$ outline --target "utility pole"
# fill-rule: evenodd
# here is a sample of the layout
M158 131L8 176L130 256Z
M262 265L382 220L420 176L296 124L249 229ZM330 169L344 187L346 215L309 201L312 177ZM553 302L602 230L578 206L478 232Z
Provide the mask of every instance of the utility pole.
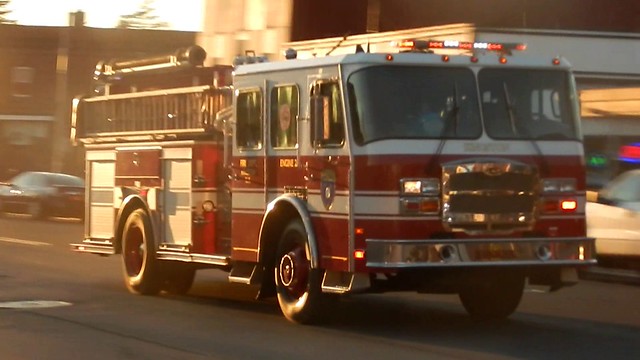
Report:
M367 16L366 33L376 33L380 31L379 26L380 20L380 16L381 0L368 0L367 7Z
M79 28L84 26L84 12L78 10L77 12L69 14L70 26L60 29L56 61L55 107L55 112L54 123L52 131L52 142L51 167L53 172L68 172L75 158L70 158L71 154L71 146L69 137L70 131L70 111L71 103L69 95L69 74L68 74L70 49L73 43L72 39L74 34ZM65 162L70 162L65 166Z

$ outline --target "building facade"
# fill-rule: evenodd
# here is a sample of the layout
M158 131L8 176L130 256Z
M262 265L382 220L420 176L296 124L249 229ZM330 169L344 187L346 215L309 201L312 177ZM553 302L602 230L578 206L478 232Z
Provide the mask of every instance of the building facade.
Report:
M3 55L0 59L0 146L0 180L5 180L22 171L33 170L64 172L82 175L84 163L82 149L71 147L69 140L71 104L73 97L91 93L92 77L96 65L100 60L170 53L181 47L186 47L195 44L195 33L155 30L103 29L83 27L80 15L80 22L68 27L43 27L0 24L0 50Z

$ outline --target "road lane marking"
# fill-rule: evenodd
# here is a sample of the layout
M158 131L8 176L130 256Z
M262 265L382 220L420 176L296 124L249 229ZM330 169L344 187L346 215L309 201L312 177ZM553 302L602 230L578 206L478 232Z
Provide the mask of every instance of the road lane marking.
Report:
M21 309L44 308L50 308L55 307L68 306L72 304L67 302L61 301L39 300L29 300L27 301L18 301L4 302L0 302L0 309Z
M50 246L53 244L43 242L28 240L16 239L14 238L0 237L0 242L4 242L11 243L26 245L37 246Z

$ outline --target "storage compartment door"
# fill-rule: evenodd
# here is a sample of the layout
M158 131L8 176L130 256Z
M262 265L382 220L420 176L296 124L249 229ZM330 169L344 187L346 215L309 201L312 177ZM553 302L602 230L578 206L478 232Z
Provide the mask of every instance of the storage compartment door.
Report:
M192 244L192 201L191 197L192 189L192 172L191 149L172 149L165 153L164 172L165 185L164 198L164 209L163 214L165 218L164 225L164 242L169 244L188 245Z
M88 206L86 216L85 224L88 237L92 239L101 239L110 240L114 238L114 223L115 219L114 198L115 174L115 157L114 152L92 152L87 154L89 176L88 183Z

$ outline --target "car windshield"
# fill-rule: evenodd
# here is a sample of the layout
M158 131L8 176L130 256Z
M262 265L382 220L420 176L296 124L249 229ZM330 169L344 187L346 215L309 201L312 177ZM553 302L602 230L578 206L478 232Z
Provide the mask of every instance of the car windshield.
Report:
M491 137L499 139L536 139L553 140L578 139L576 112L572 105L570 75L564 71L550 70L516 69L489 68L480 70L478 75L480 95L484 121L487 133Z
M481 124L479 115L474 76L471 70L463 68L385 65L369 67L355 72L349 76L347 86L355 139L358 143L363 144L379 140L393 138L418 139L439 138L475 138L481 135Z
M66 186L83 187L84 183L82 179L74 176L59 174L55 174L49 178L49 184L55 186Z
M599 196L605 201L611 201L640 202L640 171L630 171L621 174L610 182L600 191Z
M8 183L17 186L63 186L84 187L84 179L71 175L57 173L35 172L24 172L11 179Z
M10 180L10 184L17 186L28 186L41 185L41 180L42 178L39 173L33 172L25 172L15 176L15 177Z

